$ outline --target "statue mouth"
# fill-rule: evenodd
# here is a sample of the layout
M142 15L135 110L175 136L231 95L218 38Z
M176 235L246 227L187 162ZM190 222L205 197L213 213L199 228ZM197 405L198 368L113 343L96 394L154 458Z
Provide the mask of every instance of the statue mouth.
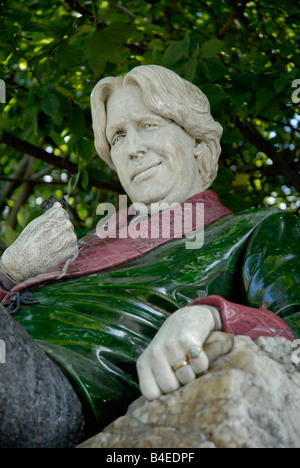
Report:
M162 164L161 160L156 162L153 162L149 164L145 165L138 166L134 171L132 175L131 179L132 183L136 177L142 174L144 174L151 169L158 166Z

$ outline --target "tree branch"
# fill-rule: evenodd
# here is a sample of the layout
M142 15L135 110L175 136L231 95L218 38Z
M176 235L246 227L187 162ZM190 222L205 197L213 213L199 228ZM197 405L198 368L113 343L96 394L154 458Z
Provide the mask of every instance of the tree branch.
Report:
M106 26L105 22L103 21L92 12L86 9L85 7L81 6L77 0L65 0L68 5L72 10L76 11L83 16L84 16L88 17L89 21L93 23L96 23L97 28L100 30L105 28Z
M29 157L28 155L24 155L18 166L15 170L12 176L12 181L7 181L2 190L1 194L1 198L6 199L10 198L11 195L16 187L17 187L18 183L13 181L14 179L19 179L24 176L23 175L28 163ZM5 201L0 203L0 212L2 212L6 204Z
M30 183L36 185L46 185L44 186L53 185L66 185L69 183L67 182L62 181L58 181L46 182L41 180L28 178L27 179L23 178L18 178L20 179L3 176L0 176L0 181L3 181L15 183L19 184L24 183Z
M30 143L22 140L6 132L3 132L0 142L5 144L8 146L13 148L22 153L27 154L43 161L58 168L63 169L72 174L78 173L78 169L77 165L66 159L54 156L46 152L45 150ZM105 190L112 191L116 193L123 193L124 191L120 183L118 182L110 182L110 183L99 181L93 178L90 178L90 181L93 186Z
M221 39L227 32L230 28L234 21L236 17L236 13L233 9L230 16L230 17L226 23L222 28L220 32L218 33L218 37Z
M136 19L136 15L126 8L123 6L118 4L114 7L119 10L128 16L133 19Z
M241 2L237 2L233 0L228 0L228 2L227 2L234 10L239 20L243 23L247 29L250 22L249 19L245 16L244 11L245 13L245 7L247 3L247 0L242 0Z
M286 151L279 151L261 135L255 127L250 120L240 121L237 117L234 121L235 126L239 129L243 136L247 139L260 151L264 153L272 160L276 163L282 174L286 179L287 183L291 184L300 194L300 178L298 174L291 168L284 158Z
M22 183L20 190L18 194L18 197L13 206L10 213L8 222L11 227L15 230L17 223L17 216L20 209L26 202L28 198L33 191L34 185L31 181ZM30 179L30 174L32 173L32 169L34 162L34 158L29 156L27 166L24 172L24 179Z

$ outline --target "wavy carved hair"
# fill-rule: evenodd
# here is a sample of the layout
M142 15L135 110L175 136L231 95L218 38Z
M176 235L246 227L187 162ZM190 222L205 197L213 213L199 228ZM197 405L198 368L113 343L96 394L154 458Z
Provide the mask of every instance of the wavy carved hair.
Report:
M201 90L169 69L155 65L139 66L130 71L124 78L114 77L108 77L99 81L94 88L91 95L91 106L96 150L99 155L112 169L116 171L110 155L110 146L106 136L106 103L110 95L117 89L131 85L140 86L145 102L152 111L161 116L172 120L185 129L196 141L205 143L210 151L195 151L195 155L204 190L210 186L216 177L218 169L218 161L221 151L220 140L223 130L220 124L214 120L210 112L210 105L208 100Z

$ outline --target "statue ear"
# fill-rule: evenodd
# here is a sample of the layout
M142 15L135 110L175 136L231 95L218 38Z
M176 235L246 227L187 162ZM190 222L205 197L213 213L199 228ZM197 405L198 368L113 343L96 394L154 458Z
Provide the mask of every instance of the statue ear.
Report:
M219 141L210 141L206 142L199 139L195 139L195 153L194 153L200 175L203 182L204 191L212 184L215 179L217 175L218 169L218 161L221 150L220 146Z
M199 139L196 139L195 142L195 155L194 153L195 158L197 158L202 155L206 150L206 153L209 149L207 143L206 143Z
M203 189L206 190L212 183L216 176L218 166L213 150L209 144L200 140L195 140L195 157L197 165L203 185Z

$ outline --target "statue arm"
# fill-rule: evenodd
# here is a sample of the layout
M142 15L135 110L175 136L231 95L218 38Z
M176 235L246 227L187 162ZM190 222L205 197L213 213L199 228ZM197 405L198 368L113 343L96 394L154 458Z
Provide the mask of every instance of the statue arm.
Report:
M280 336L293 341L294 335L299 336L300 326L299 312L300 308L300 281L299 266L300 250L299 245L300 225L299 219L288 213L279 212L272 215L265 219L257 228L251 237L245 255L242 270L242 279L241 286L246 305L236 304L216 295L207 297L198 298L190 305L210 305L218 308L222 325L222 330L227 333L246 335L254 339L260 336Z
M292 341L294 340L294 336L291 330L283 320L272 312L266 309L249 307L240 304L236 304L216 295L196 299L190 305L197 305L212 306L217 308L219 312L222 325L221 328L223 332L233 334L242 335L246 335L254 340L260 336L280 336Z
M300 320L295 312L300 311L300 286L299 263L300 251L299 247L300 223L294 216L279 213L266 218L251 236L246 253L242 270L243 285L241 284L246 305L236 304L216 295L198 298L186 307L175 312L168 318L138 361L138 370L141 390L146 398L153 399L164 393L176 390L181 385L190 381L209 367L209 361L204 346L212 331L220 329L225 333L246 335L254 339L260 336L281 336L293 342L295 330L300 336ZM190 347L203 350L197 359L186 360Z
M211 356L207 353L206 346L213 331L222 330L215 347L217 355L225 354L230 350L224 337L228 334L246 335L253 339L263 336L281 336L293 342L295 336L283 320L269 310L254 308L230 302L219 296L215 295L196 299L190 305L176 311L167 319L150 344L139 358L137 364L141 392L149 400L157 398L162 394L171 392L194 379L209 368L211 361ZM196 352L195 357L191 356L192 350Z
M212 361L206 350L206 344L212 332L222 330L222 335L229 334L247 335L254 340L260 336L281 336L293 342L295 336L285 322L269 310L254 308L230 302L219 296L214 295L195 299L190 305L176 311L166 320L148 347L138 360L137 365L141 392L149 401L163 394L168 393L191 381L208 369ZM225 354L230 350L223 337L219 335L216 347L218 355ZM192 358L191 353L193 349L199 355Z
M242 272L242 290L246 305L255 308L264 308L270 310L284 321L291 329L296 337L300 338L300 274L299 270L300 248L300 219L292 214L284 212L279 212L267 218L255 231L251 237L245 256Z

